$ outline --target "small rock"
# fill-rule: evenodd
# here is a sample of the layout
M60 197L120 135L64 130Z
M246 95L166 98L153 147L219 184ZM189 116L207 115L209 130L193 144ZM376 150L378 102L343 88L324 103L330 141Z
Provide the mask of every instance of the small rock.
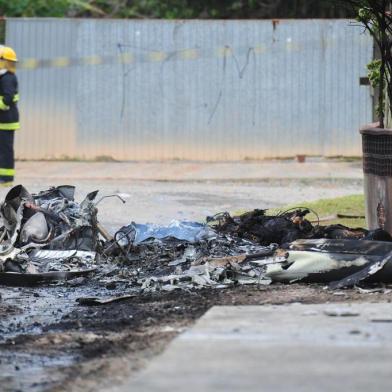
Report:
M111 290L112 290L116 289L117 285L116 282L110 282L106 285L106 289Z
M382 323L392 323L392 318L375 318L370 320L371 322Z
M328 316L335 317L354 317L359 316L359 312L353 311L352 309L344 308L336 308L332 309L329 309L324 311L324 314Z
M333 295L336 296L344 296L347 294L344 292L333 292Z
M84 277L80 277L70 280L68 280L67 283L68 285L74 287L74 286L78 286L83 284L88 280Z

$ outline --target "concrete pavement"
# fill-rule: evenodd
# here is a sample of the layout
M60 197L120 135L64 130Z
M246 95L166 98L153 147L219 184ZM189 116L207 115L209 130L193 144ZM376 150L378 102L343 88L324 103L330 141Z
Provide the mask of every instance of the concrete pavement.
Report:
M391 391L392 343L392 305L388 303L341 304L265 306L214 307L203 316L192 329L176 338L162 355L156 358L147 368L121 387L113 388L111 392L138 391L142 392L181 391L195 392L260 391L310 392L319 391L356 391Z

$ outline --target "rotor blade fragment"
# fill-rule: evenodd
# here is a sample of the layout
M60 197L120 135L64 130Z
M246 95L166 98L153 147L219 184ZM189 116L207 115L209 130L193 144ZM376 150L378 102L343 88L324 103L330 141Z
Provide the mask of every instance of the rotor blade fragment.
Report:
M351 287L368 278L384 268L384 267L388 262L392 261L392 251L385 256L383 260L370 263L363 268L363 269L338 281L331 282L329 285L329 289L337 289L347 287Z
M29 286L46 283L69 280L80 276L84 276L97 270L95 268L90 268L90 269L74 271L56 271L40 273L31 274L27 273L5 272L0 273L0 284L8 285L13 286Z

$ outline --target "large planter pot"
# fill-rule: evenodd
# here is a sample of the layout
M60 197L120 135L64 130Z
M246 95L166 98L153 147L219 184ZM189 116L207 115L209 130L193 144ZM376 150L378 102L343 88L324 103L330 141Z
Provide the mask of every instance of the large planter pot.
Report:
M373 125L361 129L362 138L364 185L366 209L366 219L369 229L385 228L392 235L392 129L378 128Z

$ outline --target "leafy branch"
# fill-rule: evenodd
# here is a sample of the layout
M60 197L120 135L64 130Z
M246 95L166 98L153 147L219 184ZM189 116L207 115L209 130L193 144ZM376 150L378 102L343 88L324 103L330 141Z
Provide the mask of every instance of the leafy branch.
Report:
M379 58L368 65L369 78L373 86L379 89L378 104L379 127L384 128L385 111L388 110L391 115L392 111L392 13L392 0L339 0L340 2L356 11L358 20L372 36L379 51ZM386 109L385 100L387 95L389 103Z

